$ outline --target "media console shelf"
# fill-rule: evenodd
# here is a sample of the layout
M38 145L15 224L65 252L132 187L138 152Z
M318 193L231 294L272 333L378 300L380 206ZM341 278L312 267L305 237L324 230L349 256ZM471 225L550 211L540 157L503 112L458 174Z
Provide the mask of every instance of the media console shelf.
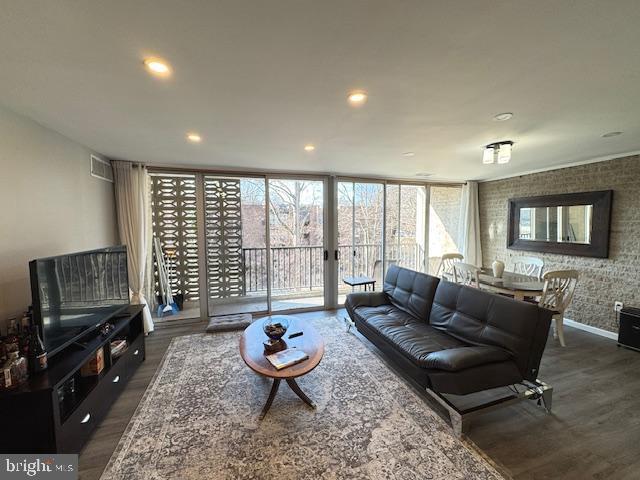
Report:
M28 381L15 390L0 393L0 421L3 433L0 437L0 453L78 453L94 429L99 424L145 357L145 341L141 305L131 305L123 314L108 321L115 327L105 337L96 331L87 334L82 340L82 346L72 346L51 358L49 369L39 374L31 375ZM98 376L81 377L80 370L101 347L104 355L104 368ZM111 341L125 338L129 347L120 357L111 358ZM73 377L76 391L72 394L67 392L62 401L60 389Z

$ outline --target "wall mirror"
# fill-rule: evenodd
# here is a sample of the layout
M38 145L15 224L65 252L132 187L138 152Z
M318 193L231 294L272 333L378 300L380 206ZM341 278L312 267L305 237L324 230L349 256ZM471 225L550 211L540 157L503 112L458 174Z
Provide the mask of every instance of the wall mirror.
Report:
M607 258L608 254L612 190L519 198L509 200L508 248L520 250Z

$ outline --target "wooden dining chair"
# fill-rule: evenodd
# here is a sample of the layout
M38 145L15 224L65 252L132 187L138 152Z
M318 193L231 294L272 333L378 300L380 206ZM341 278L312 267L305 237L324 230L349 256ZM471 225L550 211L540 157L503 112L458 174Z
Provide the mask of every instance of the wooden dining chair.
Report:
M452 281L454 278L454 274L453 265L457 262L461 262L464 258L463 254L457 253L446 253L442 255L438 268L436 276L446 280Z
M454 282L460 284L476 288L480 288L479 277L480 272L480 268L473 265L460 262L454 262L453 265Z
M519 274L534 277L541 281L544 268L544 262L542 259L535 257L519 257L513 261L513 272Z
M558 338L562 347L566 346L564 337L563 324L564 314L571 301L578 281L579 273L574 270L564 270L560 271L550 271L545 273L542 278L544 281L543 291L539 301L539 306L546 308L554 312L553 318L555 322L554 327L554 338Z

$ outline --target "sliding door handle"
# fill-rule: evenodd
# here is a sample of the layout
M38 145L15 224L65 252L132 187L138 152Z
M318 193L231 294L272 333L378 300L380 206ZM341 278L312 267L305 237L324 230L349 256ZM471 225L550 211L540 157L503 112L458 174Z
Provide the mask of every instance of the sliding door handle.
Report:
M328 259L328 250L324 250L324 261L327 261Z
M339 250L335 250L334 253L334 258L337 262L339 259Z

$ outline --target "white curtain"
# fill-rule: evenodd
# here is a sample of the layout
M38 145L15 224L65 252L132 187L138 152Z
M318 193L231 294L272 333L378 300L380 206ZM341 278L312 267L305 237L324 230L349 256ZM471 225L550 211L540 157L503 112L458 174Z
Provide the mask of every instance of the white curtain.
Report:
M128 259L129 281L132 303L144 305L143 312L145 334L154 330L154 325L144 292L151 249L151 215L149 193L149 179L147 170L145 166L123 161L112 161L115 184L115 193L119 233L121 242L127 246Z
M480 267L482 266L482 256L480 234L479 203L478 196L478 184L474 181L467 181L463 187L460 217L460 231L459 246L464 257L464 262L470 264Z

